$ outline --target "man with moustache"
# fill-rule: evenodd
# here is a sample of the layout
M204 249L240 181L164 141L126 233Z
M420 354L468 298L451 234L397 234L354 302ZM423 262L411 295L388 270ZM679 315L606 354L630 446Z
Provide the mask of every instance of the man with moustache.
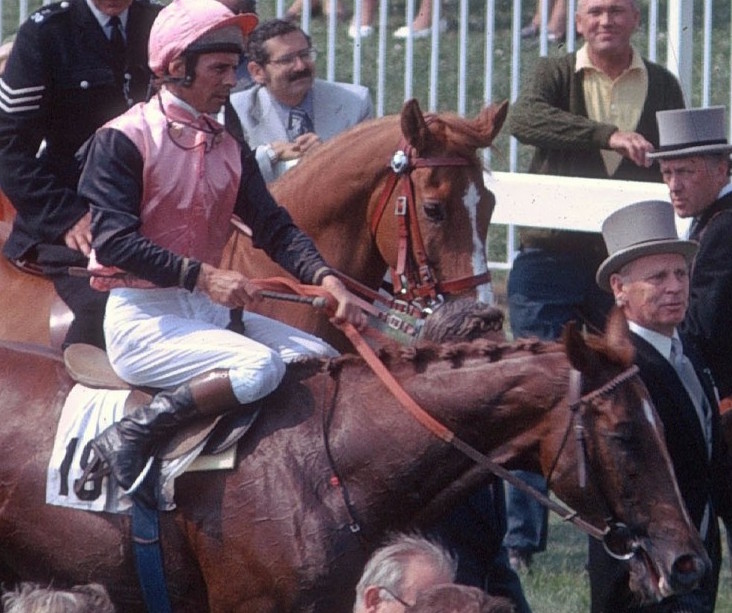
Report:
M598 268L596 279L600 288L611 293L628 320L640 378L646 386L663 425L664 436L682 498L691 520L703 539L712 567L696 589L688 593L668 597L657 603L640 606L628 587L628 565L609 556L599 541L590 538L588 570L590 578L592 613L642 612L647 613L710 613L714 611L721 561L721 550L718 517L728 521L732 516L731 467L726 445L721 437L719 413L714 382L692 340L677 329L684 319L689 301L689 265L697 249L697 242L677 239L673 207L667 201L644 201L622 208L606 218L602 230L609 255Z
M274 19L260 24L251 34L247 46L248 68L255 85L232 95L231 102L240 120L247 143L254 150L262 174L267 182L276 179L316 145L366 119L373 117L373 106L368 88L360 85L331 82L315 78L315 62L317 54L308 35L292 22Z
M12 232L4 247L4 256L19 266L38 270L50 276L57 292L76 315L64 343L83 342L104 347L102 324L106 295L90 289L87 279L68 276L68 266L87 266L91 240L89 208L76 192L79 173L74 154L97 128L135 103L146 99L150 75L147 57L147 43L152 24L161 7L146 0L67 0L39 8L20 28L0 84L0 187L10 200L17 212Z

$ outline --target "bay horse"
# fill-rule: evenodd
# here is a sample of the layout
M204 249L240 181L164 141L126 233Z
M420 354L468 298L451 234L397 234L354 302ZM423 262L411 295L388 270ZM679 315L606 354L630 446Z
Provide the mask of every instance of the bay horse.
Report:
M160 515L167 582L175 612L350 612L355 584L367 555L387 532L411 527L432 503L450 507L469 493L454 485L476 465L454 445L436 436L400 406L359 356L347 355L328 362L310 361L292 366L262 415L239 445L235 469L213 473L186 473L176 480L176 509ZM466 443L508 468L541 471L556 494L599 530L611 522L624 524L633 543L632 574L641 600L649 601L694 587L710 565L699 536L691 524L678 493L659 420L645 388L632 366L633 352L624 318L617 310L602 337L584 337L570 326L562 344L525 341L509 344L485 340L381 349L381 360L406 392L428 413ZM0 446L0 582L28 580L63 586L93 581L106 585L119 611L144 611L135 571L127 516L66 509L43 504L45 476L62 401L72 384L54 355L15 347L0 343ZM572 396L569 380L572 367L582 373L577 399ZM587 484L583 490L578 483L578 466L586 466Z
M398 288L406 291L398 297L417 301L422 309L439 304L444 296L461 295L488 302L490 287L485 248L488 227L495 201L483 183L483 167L475 151L492 143L507 115L507 103L487 106L474 120L450 114L423 115L416 100L407 102L400 114L365 122L319 146L279 180L269 186L276 200L290 211L296 223L312 237L330 265L365 286L377 289L389 265L397 274ZM5 262L0 263L0 286L14 288L0 293L0 339L49 344L47 328L54 291L50 282L24 275ZM265 300L258 311L317 334L342 350L351 347L324 317L307 306ZM286 275L241 234L233 233L223 263L253 278Z

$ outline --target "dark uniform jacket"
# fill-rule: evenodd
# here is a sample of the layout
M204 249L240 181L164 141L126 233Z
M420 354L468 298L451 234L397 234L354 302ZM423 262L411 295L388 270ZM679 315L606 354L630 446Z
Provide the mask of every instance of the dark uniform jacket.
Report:
M146 0L135 0L130 7L126 26L127 44L127 61L124 73L114 70L110 42L84 0L70 0L43 7L32 15L19 29L11 56L0 82L0 186L18 211L13 231L3 250L9 258L20 258L39 244L62 245L64 235L89 209L75 193L79 170L73 154L105 122L126 110L131 103L145 99L149 82L147 43L152 23L161 7ZM38 154L42 141L44 149Z
M652 345L636 334L632 334L640 377L646 386L664 426L666 443L684 504L695 526L700 529L705 507L711 499L713 509L705 542L707 551L713 563L713 572L704 581L701 590L688 598L700 598L699 602L711 602L716 594L721 560L717 517L730 518L732 511L732 483L727 448L722 438L714 384L709 369L704 367L692 341L682 334L684 353L693 364L710 404L714 409L712 419L712 457L710 462L701 425L694 406L674 368ZM628 587L627 564L613 560L602 551L602 546L591 542L589 568L592 598L592 613L617 613L623 611L693 611L706 610L697 604L665 603L661 605L638 609L628 606L631 596Z
M701 243L692 268L689 307L682 329L695 340L712 372L722 397L732 396L732 193L726 195L712 204L699 218L693 228L691 238Z

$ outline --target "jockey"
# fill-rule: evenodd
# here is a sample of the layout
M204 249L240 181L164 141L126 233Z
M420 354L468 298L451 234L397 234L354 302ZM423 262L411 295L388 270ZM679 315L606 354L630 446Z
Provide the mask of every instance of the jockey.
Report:
M183 424L232 410L257 410L261 399L280 385L287 363L305 356L334 357L335 350L317 338L282 323L244 311L244 333L227 330L231 310L252 305L261 299L254 284L238 272L219 268L233 212L252 229L254 242L273 260L304 283L320 284L338 302L333 322L349 322L362 329L366 320L354 297L328 267L309 237L296 227L287 211L276 204L266 187L250 148L215 119L236 81L236 71L246 36L258 23L255 14L235 15L217 0L175 0L161 11L151 30L148 60L161 88L147 103L141 103L99 129L83 153L84 166L78 192L91 206L94 256L90 264L93 286L110 292L103 325L109 357L116 374L133 384L164 389L149 401L101 433L93 442L95 469L105 462L120 485L148 505L156 504L147 491L137 487L150 454ZM106 276L117 269L125 275Z

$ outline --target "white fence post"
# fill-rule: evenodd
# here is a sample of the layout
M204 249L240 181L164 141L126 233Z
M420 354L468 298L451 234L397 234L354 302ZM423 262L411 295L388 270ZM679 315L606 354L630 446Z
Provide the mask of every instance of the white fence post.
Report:
M693 38L693 0L669 0L668 7L667 68L677 76L681 85L687 105L690 106L692 98Z

